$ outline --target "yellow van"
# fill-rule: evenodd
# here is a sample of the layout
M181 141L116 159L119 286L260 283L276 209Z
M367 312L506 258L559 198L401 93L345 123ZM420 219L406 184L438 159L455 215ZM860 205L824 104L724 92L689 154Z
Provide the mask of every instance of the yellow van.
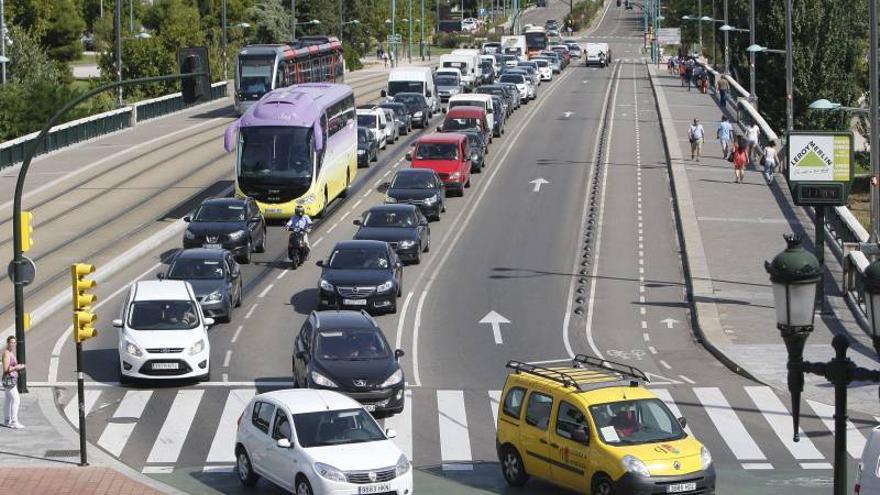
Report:
M543 367L512 360L506 365L511 371L506 380L498 413L496 446L504 478L511 486L520 486L533 476L581 493L600 495L715 494L715 473L710 451L685 431L685 419L675 418L666 405L642 384L649 380L638 368L585 355L577 355L567 367Z

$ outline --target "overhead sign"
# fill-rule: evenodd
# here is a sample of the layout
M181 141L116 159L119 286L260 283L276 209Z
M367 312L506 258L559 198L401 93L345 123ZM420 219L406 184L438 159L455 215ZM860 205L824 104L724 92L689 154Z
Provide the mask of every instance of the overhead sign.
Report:
M388 35L386 39L387 42L392 43L397 43L401 42L402 38L402 34L396 34L394 35Z
M841 206L846 204L854 170L853 147L853 137L851 132L795 131L789 136L786 155L788 156L788 179L795 202L799 205L828 205Z
M660 45L681 45L681 28L661 28L657 30L657 40Z

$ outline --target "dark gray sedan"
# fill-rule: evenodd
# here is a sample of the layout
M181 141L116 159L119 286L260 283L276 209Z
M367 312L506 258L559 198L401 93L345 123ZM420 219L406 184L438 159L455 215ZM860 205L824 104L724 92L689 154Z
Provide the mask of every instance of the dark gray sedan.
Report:
M242 304L242 284L240 268L231 253L226 250L197 248L181 250L174 256L166 272L158 274L159 279L183 280L190 283L206 317L212 317L224 322L229 322L233 308Z
M427 220L417 206L408 204L387 204L373 207L363 214L363 218L354 220L354 224L360 226L353 239L360 240L375 240L388 242L402 261L408 261L416 264L420 263L422 252L427 252L430 247L430 228Z

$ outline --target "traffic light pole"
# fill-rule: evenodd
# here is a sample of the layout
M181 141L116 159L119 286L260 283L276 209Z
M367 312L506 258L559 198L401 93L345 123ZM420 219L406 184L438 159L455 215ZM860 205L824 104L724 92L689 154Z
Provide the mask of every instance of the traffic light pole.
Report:
M80 453L80 466L88 466L87 456L86 427L84 397L84 380L82 368L82 342L76 342L76 359L78 414Z
M27 364L25 334L25 301L24 288L25 282L23 274L25 263L22 247L21 224L22 200L23 190L30 164L36 152L45 140L46 136L51 128L74 107L96 95L106 91L127 86L134 86L154 82L186 79L209 75L205 72L157 76L112 82L98 87L69 102L51 117L43 127L28 149L17 177L13 201L13 273L16 346L16 356L18 361L23 364ZM18 389L20 393L28 393L27 382L27 373L26 368L19 372Z

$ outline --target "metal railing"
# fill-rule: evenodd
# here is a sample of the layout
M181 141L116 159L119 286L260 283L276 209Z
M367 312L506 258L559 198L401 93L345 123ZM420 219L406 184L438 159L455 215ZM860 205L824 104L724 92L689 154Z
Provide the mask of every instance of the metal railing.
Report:
M186 106L183 102L181 92L143 101L124 107L64 123L52 128L43 143L39 147L35 155L42 155L75 144L135 126L139 122L183 110ZM35 132L0 144L0 170L22 162L29 146L40 132ZM211 91L212 100L225 97L227 93L227 81L212 84Z

